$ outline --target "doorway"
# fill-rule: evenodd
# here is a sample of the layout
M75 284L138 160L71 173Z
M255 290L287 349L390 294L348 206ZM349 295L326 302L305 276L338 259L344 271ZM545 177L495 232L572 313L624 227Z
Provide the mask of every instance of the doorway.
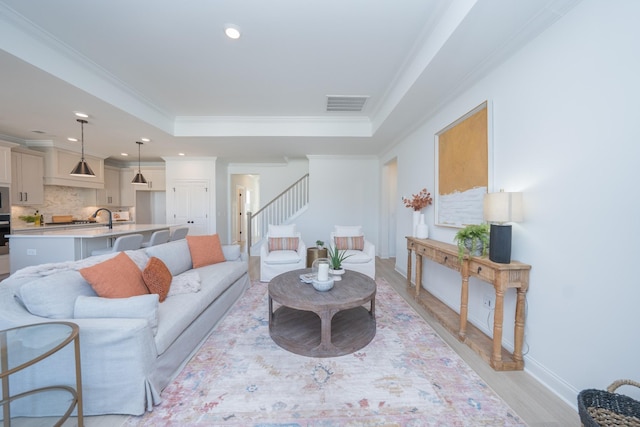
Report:
M247 220L247 212L255 213L259 208L259 175L253 174L231 174L230 183L230 189L229 193L232 199L229 204L231 208L230 216L231 220L231 236L234 244L240 244L243 251L246 249L248 227Z

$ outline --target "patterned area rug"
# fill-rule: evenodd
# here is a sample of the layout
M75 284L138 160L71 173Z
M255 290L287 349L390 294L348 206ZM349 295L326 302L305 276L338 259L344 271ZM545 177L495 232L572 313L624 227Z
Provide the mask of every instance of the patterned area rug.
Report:
M163 403L142 417L129 417L125 426L245 426L264 427L427 426L521 426L526 425L386 282L379 279L376 301L377 334L370 344L356 353L334 358L313 358L296 355L277 346L270 338L268 328L268 305L265 284L255 283L241 298L175 380L162 393Z

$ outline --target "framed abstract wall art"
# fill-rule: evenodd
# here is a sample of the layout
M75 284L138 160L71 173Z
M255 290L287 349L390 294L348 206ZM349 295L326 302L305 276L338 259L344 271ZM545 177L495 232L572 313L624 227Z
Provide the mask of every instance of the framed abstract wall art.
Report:
M469 224L479 224L483 222L483 199L489 188L491 117L489 109L489 104L487 100L435 134L436 182L435 213L437 226L463 227Z

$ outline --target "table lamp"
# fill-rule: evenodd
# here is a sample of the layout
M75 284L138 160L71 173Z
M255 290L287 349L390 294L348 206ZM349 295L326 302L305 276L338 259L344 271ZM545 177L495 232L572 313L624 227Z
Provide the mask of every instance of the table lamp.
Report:
M499 193L485 193L483 205L484 219L491 224L490 231L490 242L489 257L491 261L498 263L510 263L511 257L512 225L504 223L511 222L518 222L523 220L522 197L522 193L518 192L504 192L502 189Z

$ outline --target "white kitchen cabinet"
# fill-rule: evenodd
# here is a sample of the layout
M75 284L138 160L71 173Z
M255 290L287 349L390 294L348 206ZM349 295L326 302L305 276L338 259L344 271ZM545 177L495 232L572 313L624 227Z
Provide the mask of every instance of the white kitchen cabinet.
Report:
M0 146L0 183L5 184L10 183L12 179L11 172L11 164L12 160L11 153L11 148L9 147Z
M97 198L97 204L100 206L121 206L120 183L120 169L115 167L105 166L104 169L104 189L96 190Z
M166 191L166 176L164 168L143 168L142 173L147 183L147 187L141 185L137 188L138 190L159 191Z
M96 176L95 177L73 176L69 174L76 166L81 159L81 154L77 152L73 152L55 147L38 147L38 150L45 152L44 184L49 185L55 185L86 188L100 189L104 189L104 164L103 159L85 154L85 160L89 165Z
M11 181L12 205L28 206L41 205L44 203L43 162L43 156L39 153L31 154L21 151L15 151L11 153Z
M120 169L120 206L127 207L131 207L135 206L136 196L135 198L135 193L137 185L133 185L131 182L134 176L132 169Z

